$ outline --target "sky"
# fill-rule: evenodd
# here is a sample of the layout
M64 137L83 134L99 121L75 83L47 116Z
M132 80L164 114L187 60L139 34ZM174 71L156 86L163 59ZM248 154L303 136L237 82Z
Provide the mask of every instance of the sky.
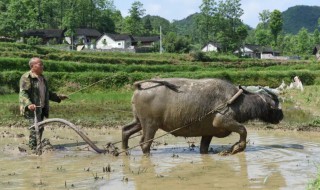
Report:
M146 10L146 14L163 17L171 22L174 20L180 20L185 18L191 14L199 12L199 7L203 0L138 0L143 4L143 8ZM244 13L241 18L245 24L247 24L252 27L255 28L259 21L258 17L260 12L264 10L268 10L271 12L276 9L280 10L282 12L293 6L298 5L320 6L320 0L242 0L241 2ZM120 10L123 16L128 16L128 11L135 0L114 0L114 4L118 10Z

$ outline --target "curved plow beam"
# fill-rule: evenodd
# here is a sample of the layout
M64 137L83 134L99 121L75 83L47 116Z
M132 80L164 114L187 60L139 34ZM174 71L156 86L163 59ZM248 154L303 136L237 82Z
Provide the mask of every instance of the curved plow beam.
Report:
M98 148L81 130L72 123L66 120L58 118L54 118L50 119L47 119L43 121L37 123L37 124L40 128L42 125L44 128L46 124L53 123L55 122L62 123L68 126L76 132L88 145L98 153L106 153L107 151L108 150ZM35 125L33 125L29 128L31 128L35 127Z

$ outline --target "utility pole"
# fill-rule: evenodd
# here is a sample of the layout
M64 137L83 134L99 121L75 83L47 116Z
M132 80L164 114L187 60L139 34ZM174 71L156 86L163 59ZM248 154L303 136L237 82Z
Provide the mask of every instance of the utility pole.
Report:
M162 29L160 25L160 54L162 54Z

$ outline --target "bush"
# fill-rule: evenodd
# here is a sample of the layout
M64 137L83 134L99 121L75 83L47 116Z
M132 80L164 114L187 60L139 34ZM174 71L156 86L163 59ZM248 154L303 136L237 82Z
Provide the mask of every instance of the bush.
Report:
M203 61L201 62L209 61L209 58L204 52L200 51L193 51L188 54L193 58L193 61Z
M11 94L15 92L14 89L13 89L6 85L2 86L0 86L0 95Z
M57 40L54 38L55 39L51 39L48 41L48 45L56 45L57 44Z
M27 44L32 46L37 45L43 44L41 43L43 42L41 38L35 37L29 37L26 41Z

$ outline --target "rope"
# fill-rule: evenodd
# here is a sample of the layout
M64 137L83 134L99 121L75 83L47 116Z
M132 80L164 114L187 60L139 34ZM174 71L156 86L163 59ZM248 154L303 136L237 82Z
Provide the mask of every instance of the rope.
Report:
M105 80L109 79L111 77L107 77L105 78L100 80L89 85L78 90L67 95L68 96L70 96L81 91L90 87Z
M148 140L142 143L138 143L140 144L134 146L122 151L117 153L117 154L114 155L117 156L122 153L127 152L127 151L142 145L154 140L158 139L162 137L172 133L186 127L192 124L192 123L187 124L189 125L185 125L183 126L168 132L164 134L154 138Z
M104 107L90 104L80 104L82 105L87 105L91 107L100 108L105 110L118 111L118 112L131 113L132 115L132 111L123 110L108 108ZM76 104L73 105L80 105L78 104L74 103ZM69 99L70 100L72 101L73 100ZM74 104L70 104L72 105Z
M114 145L119 143L123 141L122 140L118 140L120 141L116 141L111 143L110 144ZM143 134L139 134L131 137L128 138L131 139L137 137L142 135Z

